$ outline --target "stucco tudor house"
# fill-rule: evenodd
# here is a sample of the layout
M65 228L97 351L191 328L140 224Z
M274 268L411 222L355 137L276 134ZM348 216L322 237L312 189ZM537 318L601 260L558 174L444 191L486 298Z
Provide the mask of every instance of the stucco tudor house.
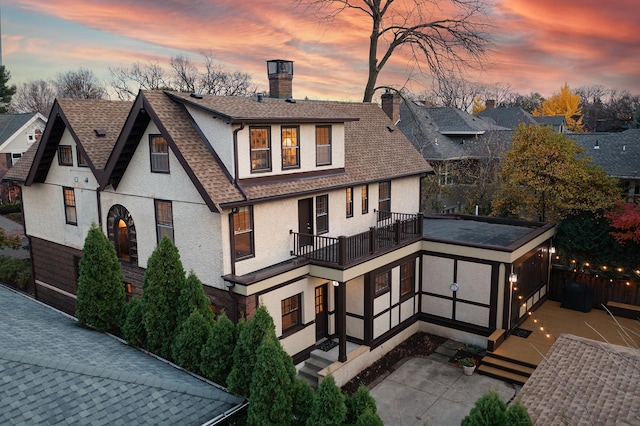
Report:
M21 186L26 230L30 243L37 299L67 312L74 313L78 265L85 236L92 222L98 223L113 244L120 259L127 293L139 297L147 260L163 235L169 236L178 247L185 270L193 270L202 281L215 311L225 310L232 319L251 314L262 303L272 315L280 342L297 364L305 360L326 337L338 342L338 361L330 370L340 385L417 331L426 331L485 346L490 336L506 336L530 310L544 300L548 286L553 225L466 216L424 216L420 211L421 178L434 170L377 104L298 100L292 98L293 62L279 60L267 62L271 96L230 97L142 90L133 102L57 99L42 138L4 178ZM518 294L514 293L513 278L519 276Z
M0 178L4 175L41 136L46 124L46 119L41 113L26 113L22 114L0 114ZM9 202L16 199L17 191L4 182L0 187L2 202Z

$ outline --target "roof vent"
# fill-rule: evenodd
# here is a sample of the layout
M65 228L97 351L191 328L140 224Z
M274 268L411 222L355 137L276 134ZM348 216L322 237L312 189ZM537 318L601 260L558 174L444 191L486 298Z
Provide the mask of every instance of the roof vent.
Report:
M622 153L625 154L626 152L626 145L623 145L622 149Z
M389 125L388 124L387 129L389 132L393 132L395 131L395 127L391 125Z
M106 131L103 129L95 129L94 131L97 137L105 137L106 135Z
M260 103L264 102L263 101L263 94L261 93L257 93L257 101Z
M593 148L593 149L598 150L596 149L600 149L599 142L600 141L596 140L595 144Z
M190 97L197 99L201 99L203 98L202 94L198 93L192 93L191 92Z
M287 98L285 101L289 103L296 103L296 100L292 98Z

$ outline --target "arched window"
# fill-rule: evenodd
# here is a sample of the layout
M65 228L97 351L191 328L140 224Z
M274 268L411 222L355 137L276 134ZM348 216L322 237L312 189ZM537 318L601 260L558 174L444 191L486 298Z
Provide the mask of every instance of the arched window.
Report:
M137 249L137 242L135 226L133 219L127 209L121 205L117 204L110 208L107 218L107 231L109 241L113 244L119 259L131 262L137 264L138 260Z

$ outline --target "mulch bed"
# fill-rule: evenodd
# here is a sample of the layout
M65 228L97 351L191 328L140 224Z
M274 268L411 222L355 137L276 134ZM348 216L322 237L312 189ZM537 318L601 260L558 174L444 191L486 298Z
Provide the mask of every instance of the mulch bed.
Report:
M390 351L382 358L360 373L342 387L342 392L348 395L353 395L359 386L363 384L368 387L375 382L377 382L392 372L401 365L401 361L414 357L425 357L434 352L440 345L446 341L446 338L432 335L427 333L420 332L415 334Z

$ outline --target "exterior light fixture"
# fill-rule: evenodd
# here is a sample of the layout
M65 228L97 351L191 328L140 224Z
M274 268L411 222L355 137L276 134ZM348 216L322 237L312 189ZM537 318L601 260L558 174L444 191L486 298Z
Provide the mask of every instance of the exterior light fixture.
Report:
M511 273L509 277L509 282L513 284L517 282L518 280L518 275L515 273Z
M341 284L338 281L334 280L333 279L332 284L335 287L337 287Z
M555 254L556 252L556 248L553 246L551 246L549 250L549 251L551 254Z
M459 287L457 283L455 282L453 282L450 284L450 288L452 292L454 292L458 291Z

